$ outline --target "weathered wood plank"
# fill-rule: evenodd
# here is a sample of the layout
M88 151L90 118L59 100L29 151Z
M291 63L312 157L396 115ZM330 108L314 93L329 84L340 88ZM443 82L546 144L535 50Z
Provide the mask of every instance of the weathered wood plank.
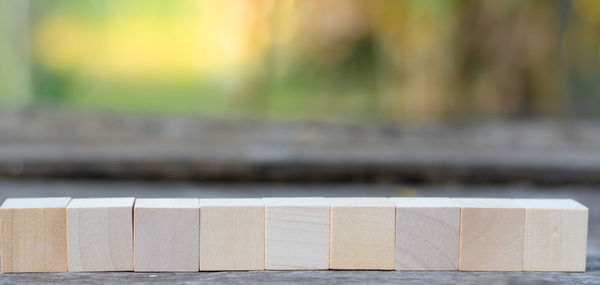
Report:
M337 271L333 270L325 271L238 271L216 272L176 273L133 273L129 272L105 273L80 273L76 274L64 273L42 274L6 274L0 275L0 284L81 284L83 280L90 283L107 284L121 284L125 283L134 285L141 284L232 284L324 284L340 283L349 284L387 284L391 285L402 284L428 285L445 284L522 284L545 285L580 284L596 284L600 277L600 271L588 269L587 273L547 273L525 272L471 272L441 271L424 272L420 271ZM600 257L589 260L592 267L600 268Z
M446 182L481 183L532 182L542 184L600 184L600 124L594 122L532 121L422 127L398 126L364 126L324 123L289 123L254 120L217 120L177 117L127 116L36 110L17 112L0 111L0 177L59 178L89 178L222 181L353 182L389 182L436 183Z

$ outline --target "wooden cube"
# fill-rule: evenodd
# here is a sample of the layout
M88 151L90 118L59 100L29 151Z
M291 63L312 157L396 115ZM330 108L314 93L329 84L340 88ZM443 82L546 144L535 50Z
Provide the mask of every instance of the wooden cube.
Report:
M133 271L133 212L134 198L98 198L96 199L74 199L68 204L67 211L68 253L68 270L72 272L89 271Z
M492 199L463 198L455 200L461 208L459 270L464 271L523 271L523 251L525 216L525 209L512 199Z
M310 270L329 269L329 252L330 208L328 200L324 198L264 198L265 210L265 270Z
M134 270L148 272L171 271L198 271L199 267L199 214L198 199L136 199L134 210Z
M386 198L331 198L330 262L330 269L361 269L384 270L394 270L395 230L395 204Z
M517 203L526 208L525 225L524 271L559 271L582 272L586 270L586 254L588 219L588 209L576 201L569 199L517 199Z
M7 199L0 208L1 248L1 265L3 273L18 272L67 272L67 239L66 208L71 198L62 197L60 198L33 198Z
M201 220L200 225L200 271L247 270L264 270L264 264L265 226L264 205L261 199L200 199Z
M395 270L458 270L460 218L460 209L451 198L390 198L396 204L396 243Z

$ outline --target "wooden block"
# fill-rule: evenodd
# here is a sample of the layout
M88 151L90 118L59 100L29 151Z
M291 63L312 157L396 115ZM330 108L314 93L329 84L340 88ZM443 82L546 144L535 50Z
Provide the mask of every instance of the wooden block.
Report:
M460 246L459 261L459 270L464 271L523 271L523 250L525 215L525 209L516 202L510 199L489 199L464 198L455 200L461 208Z
M234 270L264 270L264 247L265 243L264 214L264 205L261 199L200 199L201 218L200 227L200 271Z
M199 267L199 214L198 199L136 199L134 210L134 270L148 272L171 271L198 271Z
M460 209L451 198L390 198L396 204L396 243L395 270L458 270L460 218Z
M66 208L71 198L62 197L60 198L35 198L7 199L0 208L1 248L1 265L3 273L16 272L67 272L67 241Z
M310 270L329 269L329 238L330 208L328 200L324 198L264 198L265 210L265 270Z
M522 206L526 208L525 225L524 271L559 271L582 272L586 270L586 249L587 243L588 209L576 201L568 199L517 199L516 201Z
M133 212L134 198L100 198L96 199L72 199L67 208L68 256L68 270L72 272L91 271L133 271Z
M386 198L331 198L330 263L330 269L361 269L384 270L394 270L395 224L395 204Z

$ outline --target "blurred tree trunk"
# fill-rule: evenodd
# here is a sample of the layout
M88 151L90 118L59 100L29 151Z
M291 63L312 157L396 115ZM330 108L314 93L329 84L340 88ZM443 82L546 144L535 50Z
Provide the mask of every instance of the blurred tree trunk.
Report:
M543 115L554 115L562 111L561 90L562 85L557 54L559 46L556 40L559 27L556 12L556 3L549 1L532 2L528 4L522 2L502 1L462 0L460 4L456 35L457 65L457 90L455 94L458 115L486 115L506 117L527 117Z

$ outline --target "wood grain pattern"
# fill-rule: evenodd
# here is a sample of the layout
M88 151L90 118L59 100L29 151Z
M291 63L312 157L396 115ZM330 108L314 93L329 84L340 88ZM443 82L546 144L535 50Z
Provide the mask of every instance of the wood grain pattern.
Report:
M329 269L329 251L330 209L329 202L324 198L264 198L265 210L265 269L270 270L317 270Z
M486 199L464 198L455 200L461 208L459 270L464 271L523 271L523 249L524 237L525 209L511 199Z
M395 226L395 204L386 198L331 198L330 263L330 269L362 269L385 270L394 270Z
M396 204L396 247L395 270L458 270L460 215L460 209L451 198L389 198Z
M588 209L576 201L568 199L517 199L516 201L522 206L526 208L525 228L524 271L554 271L583 272L586 268Z
M22 199L7 199L0 209L1 237L1 260L2 272L6 273L13 272L67 272L67 240L66 217L66 207L69 202L70 198L24 198Z
M231 270L264 270L265 226L264 204L260 199L200 199L201 220L200 225L200 271Z
M199 211L197 199L137 199L134 208L134 270L150 272L167 271L199 271Z
M93 271L133 271L133 223L132 219L133 213L134 198L98 198L96 199L74 199L68 204L67 211L68 253L68 270L72 272Z

